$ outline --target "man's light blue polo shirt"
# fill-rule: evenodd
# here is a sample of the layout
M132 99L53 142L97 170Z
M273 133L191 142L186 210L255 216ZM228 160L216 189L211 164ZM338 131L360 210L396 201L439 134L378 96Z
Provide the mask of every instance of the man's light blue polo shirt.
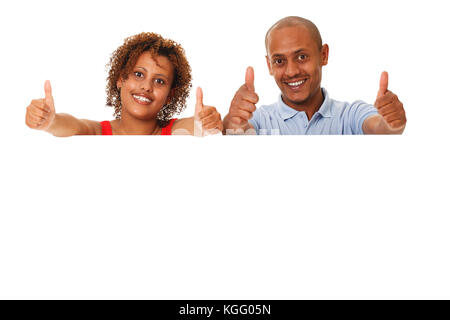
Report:
M343 135L364 134L362 127L364 121L367 117L378 113L375 107L362 101L356 101L352 103L336 101L330 98L326 90L322 88L325 99L319 110L313 116L309 122L305 112L301 111L297 111L284 103L280 95L278 102L271 105L265 105L258 108L254 113L250 122L256 130L257 134L264 135L304 135Z

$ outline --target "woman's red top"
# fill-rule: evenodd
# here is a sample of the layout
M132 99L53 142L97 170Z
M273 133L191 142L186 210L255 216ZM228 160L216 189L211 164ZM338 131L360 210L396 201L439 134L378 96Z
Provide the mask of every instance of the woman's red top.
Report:
M103 121L101 122L100 122L102 129L102 135L112 135L112 129L110 121ZM171 132L173 124L177 119L178 118L173 118L175 119L171 119L168 125L162 128L161 136L162 135L171 135Z

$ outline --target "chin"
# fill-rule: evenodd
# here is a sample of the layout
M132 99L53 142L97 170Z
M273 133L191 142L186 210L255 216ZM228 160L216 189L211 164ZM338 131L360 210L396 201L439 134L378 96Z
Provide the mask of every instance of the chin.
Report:
M140 107L142 106L137 107L133 106L132 108L127 108L127 113L131 116L136 119L143 120L143 121L155 119L159 110L156 111L151 109L147 106L148 107Z
M137 119L145 121L156 119L157 115L157 113L153 113L153 112L151 113L132 113L132 116Z
M309 94L295 95L288 95L284 94L284 97L286 97L286 99L294 104L300 105L303 104L308 101L310 97Z

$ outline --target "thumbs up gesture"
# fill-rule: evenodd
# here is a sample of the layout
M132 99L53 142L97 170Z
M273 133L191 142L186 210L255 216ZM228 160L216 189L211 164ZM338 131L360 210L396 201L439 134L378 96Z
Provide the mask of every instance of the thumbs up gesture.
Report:
M46 97L42 99L32 100L30 104L27 108L25 121L28 126L33 129L46 130L50 127L53 122L55 118L55 110L54 103L50 81L47 80L44 86L45 96Z
M246 71L245 79L245 83L241 86L235 94L230 106L229 113L227 116L228 121L226 127L232 127L229 129L235 129L248 127L248 122L252 117L253 113L256 109L256 104L259 100L259 98L255 91L254 80L254 71L252 67L248 67Z
M223 125L220 113L212 106L207 106L203 104L203 93L202 89L198 86L196 93L196 102L194 118L194 136L203 136L215 134L221 134L223 130Z
M390 128L395 130L404 128L406 125L406 115L404 110L403 105L395 94L388 90L388 72L382 72L380 80L380 85L376 100L374 105L378 110L378 112L383 118L386 123Z

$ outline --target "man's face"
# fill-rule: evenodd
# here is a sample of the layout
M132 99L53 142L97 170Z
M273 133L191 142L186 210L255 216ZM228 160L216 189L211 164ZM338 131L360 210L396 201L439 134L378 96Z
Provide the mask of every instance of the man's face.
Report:
M282 93L283 99L285 103L293 107L298 106L306 105L310 102L312 98L320 94L320 87L322 72L322 66L327 65L328 55L328 46L324 45L320 49L317 42L306 27L300 26L293 26L273 30L269 35L267 49L269 54L266 56L269 72L274 78Z

